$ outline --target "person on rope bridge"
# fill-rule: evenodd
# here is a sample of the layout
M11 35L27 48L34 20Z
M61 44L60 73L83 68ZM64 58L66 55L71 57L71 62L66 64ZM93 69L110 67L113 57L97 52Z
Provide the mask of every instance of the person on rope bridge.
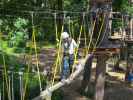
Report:
M75 50L77 47L77 45L74 39L70 37L68 33L66 32L62 32L64 33L61 33L62 42L62 46L63 58L63 65L61 79L64 79L68 77L72 71L72 67L74 62L74 56Z

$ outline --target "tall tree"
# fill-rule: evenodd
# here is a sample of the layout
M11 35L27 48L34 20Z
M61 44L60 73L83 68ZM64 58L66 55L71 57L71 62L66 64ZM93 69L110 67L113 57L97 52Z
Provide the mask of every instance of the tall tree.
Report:
M58 22L57 20L58 26L58 33L61 33L63 26L63 22L64 18L63 14L64 16L63 9L63 0L57 0L57 5L58 3L57 10L59 11L58 16Z

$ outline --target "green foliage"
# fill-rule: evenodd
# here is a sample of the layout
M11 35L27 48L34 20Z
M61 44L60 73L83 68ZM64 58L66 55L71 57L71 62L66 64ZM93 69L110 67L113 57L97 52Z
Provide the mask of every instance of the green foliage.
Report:
M86 9L88 5L88 0L64 0L64 9L74 11L81 11L82 9L82 11Z
M22 77L24 85L25 86L26 81L27 83L26 93L25 96L25 100L32 100L32 99L40 94L39 84L38 77L36 74L32 73L28 73L28 78L26 73L25 72ZM14 73L13 75L14 81L13 80L14 98L16 100L20 100L20 82L19 84L20 81L18 73ZM46 86L46 81L43 77L42 75L41 77L41 84L43 84L43 90ZM5 100L9 99L7 97L7 92L8 92L6 88L6 86L4 90L5 96ZM1 88L2 87L4 87L2 85L3 81L0 83ZM8 77L10 77L9 75ZM57 98L56 100L58 100Z
M114 11L118 11L125 12L131 14L133 13L133 9L128 0L114 0L113 5L113 9Z
M133 14L133 9L128 0L114 0L113 5L113 11L123 12L121 13L125 14L123 13L131 15ZM114 20L112 24L114 24L112 26L114 27L112 28L117 28L117 29L121 27L122 27L122 21L118 19L116 20Z
M24 19L20 18L16 19L16 21L14 23L14 31L9 32L9 44L12 48L12 46L25 47L26 43L26 41L28 38L28 33L26 31L26 26L28 25L28 21Z
M117 19L118 20L114 20L113 19L112 24L113 29L118 29L122 27L122 21Z
M52 100L63 100L63 95L62 90L59 89L59 90L54 91L52 95Z
M25 72L24 77L24 82L28 81L27 82L27 88L26 92L27 90L26 94L26 98L30 100L39 95L40 93L39 81L38 74L31 73L27 74ZM42 85L43 87L41 88L45 89L46 87L46 78L42 75L40 75L41 80L41 84L44 84Z
M21 18L19 18L15 20L17 21L14 22L14 26L18 29L25 28L23 27L27 26L28 22L29 21Z

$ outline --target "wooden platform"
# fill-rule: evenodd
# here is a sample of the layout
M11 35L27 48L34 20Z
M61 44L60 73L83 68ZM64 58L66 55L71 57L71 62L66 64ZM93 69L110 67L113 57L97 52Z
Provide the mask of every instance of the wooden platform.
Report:
M93 49L93 48L89 50L88 53L94 53L96 55L105 55L103 54L107 55L114 54L119 54L121 49L122 48L99 48ZM84 48L84 52L86 49L87 48Z

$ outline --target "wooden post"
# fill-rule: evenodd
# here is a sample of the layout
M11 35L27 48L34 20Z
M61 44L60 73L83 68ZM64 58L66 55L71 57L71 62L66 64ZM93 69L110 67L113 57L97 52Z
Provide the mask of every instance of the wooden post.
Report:
M81 92L83 93L86 92L84 93L88 92L89 88L89 86L91 75L92 62L93 58L93 54L92 53L91 57L89 57L86 61L84 68L83 80L82 81L81 88Z
M94 100L103 100L104 98L104 93L105 79L106 65L107 56L103 55L99 55L98 57L97 55L97 59L96 72L96 76L95 83L96 81L95 86L95 95Z
M98 40L98 44L101 42L103 42L100 45L95 45L100 47L103 46L104 48L108 45L105 44L110 43L107 38L108 38L109 31L108 27L109 29L109 12L111 8L110 6L111 6L110 2L111 4L112 0L91 0L93 3L93 7L91 8L95 8L99 10L96 11L100 11L97 14L96 19L97 17L96 23L96 27L94 29L94 37L97 41L98 34L100 31L100 36ZM96 75L95 82L95 93L94 100L103 100L104 98L104 91L105 79L106 65L106 61L108 57L107 58L106 52L103 54L99 54L97 57ZM101 27L102 23L103 25L102 30ZM103 38L104 38L103 41L101 41L102 39ZM104 49L103 53L105 51ZM104 36L106 37L103 37Z

